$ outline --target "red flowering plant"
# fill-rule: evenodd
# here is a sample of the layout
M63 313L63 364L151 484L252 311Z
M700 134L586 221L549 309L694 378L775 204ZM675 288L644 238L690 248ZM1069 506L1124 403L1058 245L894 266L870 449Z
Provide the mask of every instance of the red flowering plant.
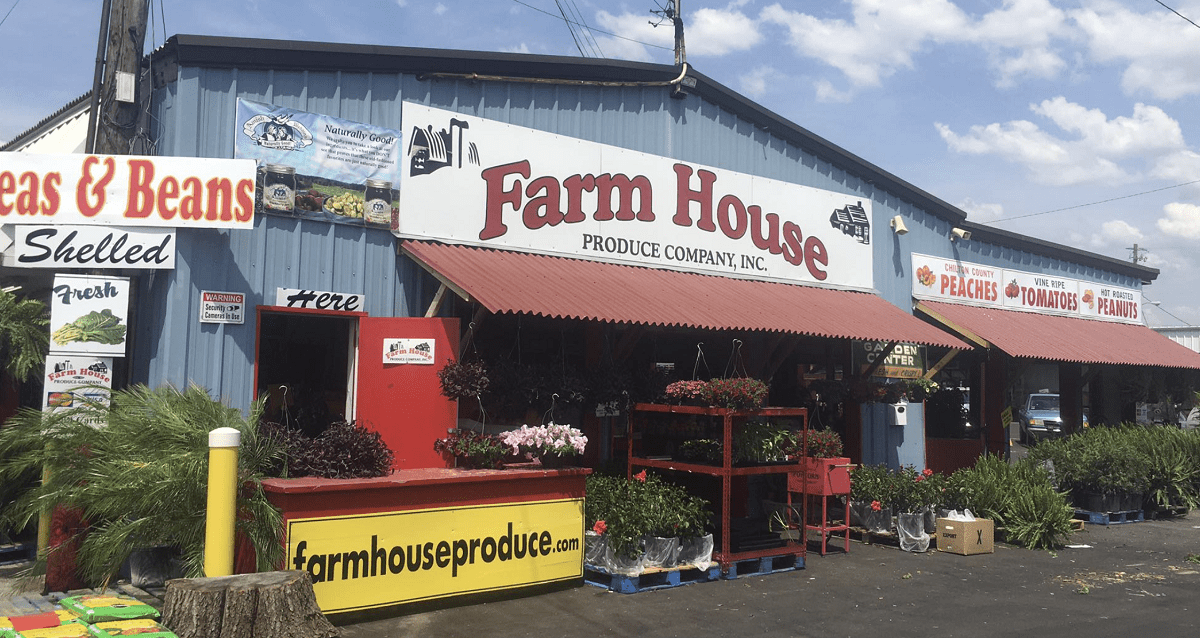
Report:
M906 466L897 473L899 489L897 504L901 512L916 512L936 507L942 503L945 486L945 477L927 468L920 472L911 466Z
M837 431L827 429L821 430L809 430L807 434L807 448L804 447L804 432L796 431L788 451L790 456L797 457L802 455L812 458L834 458L841 457L843 453L843 443Z
M760 380L746 377L715 379L708 382L706 390L706 399L709 404L731 409L750 410L761 408L766 402L769 391L768 386Z

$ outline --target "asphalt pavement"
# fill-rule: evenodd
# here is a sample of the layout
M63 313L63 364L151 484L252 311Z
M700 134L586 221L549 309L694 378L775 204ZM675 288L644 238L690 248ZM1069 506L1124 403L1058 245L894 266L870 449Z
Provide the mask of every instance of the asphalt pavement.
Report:
M574 636L687 637L740 635L824 637L869 635L924 638L1050 635L1129 638L1134 634L1162 637L1197 635L1200 625L1200 564L1187 559L1200 560L1200 513L1183 517L1112 526L1088 526L1070 539L1073 546L1053 552L1030 550L998 543L993 554L962 556L933 551L923 554L906 553L891 547L853 542L849 553L822 556L810 551L805 569L631 594L617 594L590 585L528 597L415 613L342 626L344 638Z

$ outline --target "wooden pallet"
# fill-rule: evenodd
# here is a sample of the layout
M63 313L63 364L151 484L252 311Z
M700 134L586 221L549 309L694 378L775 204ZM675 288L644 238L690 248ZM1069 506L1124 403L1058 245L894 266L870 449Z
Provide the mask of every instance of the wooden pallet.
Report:
M742 577L764 575L785 571L805 569L805 557L791 554L784 555L745 559L731 563L721 576L725 579L734 579Z
M1119 512L1093 512L1082 510L1076 510L1074 514L1076 518L1095 525L1111 525L1142 522L1146 519L1142 510L1135 510Z
M585 565L584 579L587 584L607 589L617 593L630 594L653 590L670 588L697 583L717 580L720 574L718 565L714 564L703 570L690 566L670 568L650 568L643 571L640 575L632 576L611 573L599 566Z
M31 543L0 544L0 565L5 565L26 562L34 559L36 552L36 544Z

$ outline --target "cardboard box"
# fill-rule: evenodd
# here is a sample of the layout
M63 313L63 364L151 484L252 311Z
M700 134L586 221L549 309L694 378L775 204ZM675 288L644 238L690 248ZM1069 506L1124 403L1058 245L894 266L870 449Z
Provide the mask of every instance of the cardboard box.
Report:
M988 553L994 553L994 528L993 521L989 519L977 519L973 521L957 521L939 517L936 521L937 533L937 547L939 551L965 555Z

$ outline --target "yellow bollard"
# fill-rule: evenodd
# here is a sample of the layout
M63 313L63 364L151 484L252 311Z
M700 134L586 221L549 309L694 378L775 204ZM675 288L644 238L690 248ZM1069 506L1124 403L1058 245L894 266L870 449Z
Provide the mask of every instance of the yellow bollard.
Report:
M238 448L240 444L240 432L233 428L223 427L212 430L209 434L209 461L204 569L205 575L209 577L233 575L234 558L235 517L238 463Z
M51 534L52 512L49 507L43 507L39 512L38 532L37 541L37 555L40 559L45 557L49 549L50 538ZM51 473L48 465L43 465L42 484L45 485L50 479Z

